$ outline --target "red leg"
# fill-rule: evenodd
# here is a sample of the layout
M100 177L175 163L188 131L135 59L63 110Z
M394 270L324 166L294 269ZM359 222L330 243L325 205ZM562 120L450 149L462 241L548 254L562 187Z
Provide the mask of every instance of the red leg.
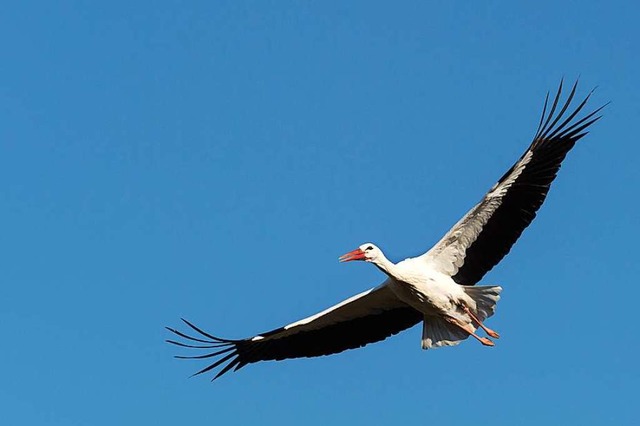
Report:
M461 305L462 307L465 312L469 315L471 319L475 322L490 336L497 339L501 336L496 332L490 329L483 324L471 311L466 305L462 304Z
M463 324L456 319L452 317L445 317L446 320L452 324L453 324L460 328L476 339L484 345L487 346L495 346L494 342L489 339L485 337L481 337L476 334L471 326Z

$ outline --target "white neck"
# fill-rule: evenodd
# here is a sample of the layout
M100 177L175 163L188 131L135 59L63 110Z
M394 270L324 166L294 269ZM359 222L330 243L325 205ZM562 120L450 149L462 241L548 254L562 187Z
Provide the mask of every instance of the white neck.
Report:
M380 255L375 258L377 259L369 261L372 263L387 275L392 278L397 279L399 278L397 274L397 268L395 264L386 258L380 250Z

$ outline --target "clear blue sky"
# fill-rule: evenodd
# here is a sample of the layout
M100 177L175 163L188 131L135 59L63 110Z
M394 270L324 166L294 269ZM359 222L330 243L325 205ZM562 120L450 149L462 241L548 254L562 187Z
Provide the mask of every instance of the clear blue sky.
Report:
M628 425L637 420L638 364L638 222L640 79L638 3L633 1L441 2L235 1L209 2L7 2L0 15L0 257L0 410L4 425L201 425L454 424L537 425L541 424ZM366 241L375 242L395 261L424 252L477 201L525 149L536 128L545 93L555 89L562 76L571 81L580 76L580 97L598 85L591 107L612 101L601 121L570 154L540 214L508 257L482 281L505 287L498 311L489 324L503 335L494 349L469 341L456 348L421 351L419 327L381 343L330 357L253 365L211 384L206 377L187 379L202 363L175 360L163 325L178 326L181 315L223 337L242 338L305 317L384 280L379 271L367 264L339 264L336 257Z

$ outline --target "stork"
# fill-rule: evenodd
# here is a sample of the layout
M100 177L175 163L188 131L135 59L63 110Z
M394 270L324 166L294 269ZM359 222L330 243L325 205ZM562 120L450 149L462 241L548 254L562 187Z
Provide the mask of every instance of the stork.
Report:
M469 212L460 219L432 248L422 255L395 263L391 262L375 244L366 243L339 258L340 262L361 261L372 263L388 277L382 284L352 297L316 314L276 329L238 340L219 338L183 319L191 334L167 327L169 331L182 338L166 342L186 348L205 350L201 355L176 357L186 359L210 359L214 361L194 374L199 375L219 368L212 381L231 370L237 370L249 364L262 361L328 355L380 341L422 322L422 349L457 345L470 336L486 346L493 346L499 334L483 323L494 314L502 288L498 286L476 286L483 276L507 255L516 240L536 216L566 155L587 132L588 127L601 118L598 114L604 106L577 119L593 91L569 113L569 108L576 92L577 81L573 86L566 100L560 103L563 85L562 81L550 107L547 94L538 128L531 144L519 159ZM477 335L478 330L484 331L488 337Z

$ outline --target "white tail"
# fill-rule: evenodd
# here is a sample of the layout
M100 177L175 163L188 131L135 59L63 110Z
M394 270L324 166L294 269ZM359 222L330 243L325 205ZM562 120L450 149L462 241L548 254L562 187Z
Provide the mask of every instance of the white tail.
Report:
M428 349L446 346L453 346L459 344L462 340L466 339L469 335L458 327L448 322L441 317L433 316L425 316L423 323L422 349Z
M428 349L446 346L453 346L458 344L469 336L469 334L440 317L432 316L425 316L423 324L422 349ZM483 321L493 315L495 311L495 307L500 297L499 295L502 290L501 286L463 286L465 291L474 301L476 305L475 313L479 320ZM470 324L476 329L472 321Z
M495 312L496 305L500 298L500 294L503 289L499 286L463 286L466 293L475 301L476 305L475 314L481 322L493 315Z

